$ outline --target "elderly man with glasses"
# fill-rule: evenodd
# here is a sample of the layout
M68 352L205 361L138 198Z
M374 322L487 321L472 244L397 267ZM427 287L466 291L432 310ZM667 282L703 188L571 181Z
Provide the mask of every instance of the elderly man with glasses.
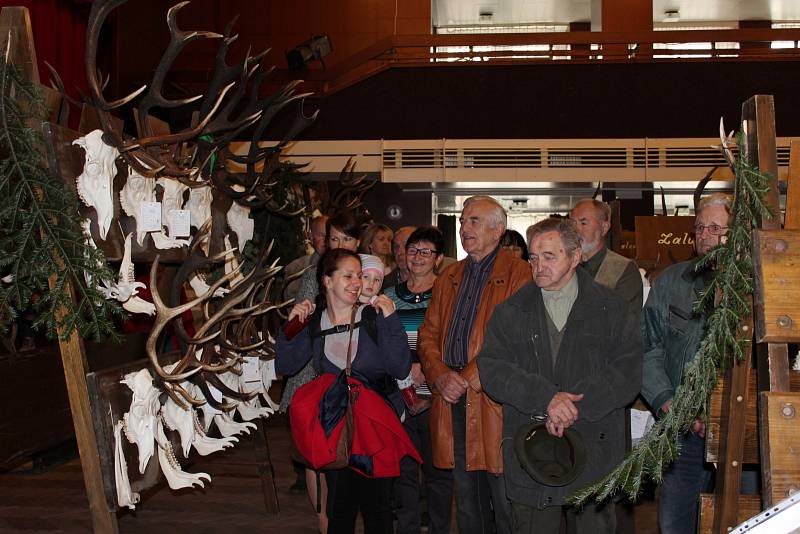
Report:
M692 311L698 294L711 279L713 270L696 271L692 260L669 266L653 283L643 313L645 344L642 393L657 417L662 416L670 410L675 392L682 381L684 368L695 356L704 331L706 316ZM704 446L706 422L698 418L688 432L681 437L680 455L665 473L660 495L659 520L661 532L665 534L696 532L699 500L700 493L709 489L712 473L710 466L704 463ZM697 207L695 227L695 249L698 255L703 256L719 244L726 234L731 217L731 197L720 193L703 198Z

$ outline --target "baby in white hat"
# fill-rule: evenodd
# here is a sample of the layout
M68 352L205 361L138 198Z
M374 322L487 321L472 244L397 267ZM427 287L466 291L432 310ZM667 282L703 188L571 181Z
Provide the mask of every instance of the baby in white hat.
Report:
M382 286L384 277L384 266L381 260L377 256L365 254L359 254L362 266L362 272L361 276L362 282L362 289L360 297L360 302L365 303L369 302L378 295Z

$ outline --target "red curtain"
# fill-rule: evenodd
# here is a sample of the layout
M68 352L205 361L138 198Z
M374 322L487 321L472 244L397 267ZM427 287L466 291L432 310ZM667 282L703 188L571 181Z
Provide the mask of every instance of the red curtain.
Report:
M0 0L0 6L23 6L29 8L41 83L49 86L51 75L45 64L45 60L54 67L63 81L68 94L77 98L76 86L86 95L87 85L84 69L84 51L87 22L92 0Z

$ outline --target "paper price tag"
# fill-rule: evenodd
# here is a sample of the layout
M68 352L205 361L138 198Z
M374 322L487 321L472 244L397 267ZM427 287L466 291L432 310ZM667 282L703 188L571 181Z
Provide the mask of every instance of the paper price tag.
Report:
M269 360L265 362L263 373L263 379L265 383L270 383L277 378L275 370L275 359Z
M143 232L160 232L162 229L161 206L161 202L143 202L140 204L139 215L139 226L136 231Z
M171 210L168 215L168 224L170 237L174 238L181 237L190 237L190 211L186 210Z
M245 382L260 382L261 378L259 371L259 358L255 356L248 356L244 358L244 362L242 366L243 376Z

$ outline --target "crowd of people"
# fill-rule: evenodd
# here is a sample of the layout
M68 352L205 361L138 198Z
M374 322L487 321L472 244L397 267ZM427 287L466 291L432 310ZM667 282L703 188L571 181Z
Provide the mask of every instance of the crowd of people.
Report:
M334 469L300 467L296 490L308 492L323 534L353 533L360 512L366 534L379 533L449 533L454 518L460 533L559 533L564 520L569 532L615 533L626 529L618 524L614 501L593 502L579 509L566 504L566 496L611 472L630 446L625 412L641 397L657 418L668 412L685 366L694 356L703 334L704 317L691 306L710 275L688 261L672 265L655 278L645 304L643 288L647 282L634 262L606 248L612 215L606 203L592 199L578 201L567 218L547 218L531 226L524 237L509 228L505 209L490 196L468 197L460 217L459 239L467 257L459 262L445 256L445 238L437 227L402 227L395 231L380 223L363 227L352 213L312 219L308 237L314 252L287 265L287 277L307 270L285 291L296 300L288 321L301 325L298 334L278 333L276 372L287 377L280 409L290 412L295 394L306 398L319 377L348 374L364 406L354 412L356 429L367 408L367 390L384 401L374 410L391 409L379 417L385 437L380 448L353 450L349 467ZM700 418L681 439L680 457L666 471L660 492L659 525L663 534L696 532L699 496L711 483L711 471L702 458L705 423ZM701 256L720 243L730 220L731 198L716 193L703 199L696 210L695 249Z

